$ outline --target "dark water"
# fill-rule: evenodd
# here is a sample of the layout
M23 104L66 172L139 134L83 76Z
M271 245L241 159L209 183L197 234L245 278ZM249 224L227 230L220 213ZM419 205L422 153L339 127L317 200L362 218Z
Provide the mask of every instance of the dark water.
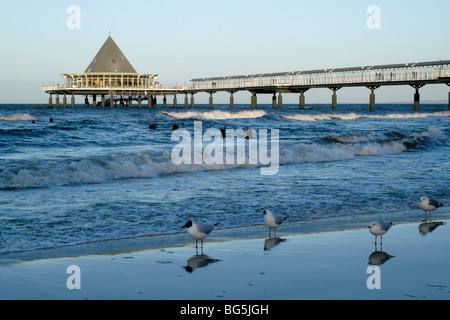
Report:
M0 253L24 251L148 235L178 233L188 219L220 222L222 229L263 224L262 213L265 208L288 215L290 221L306 221L339 217L351 217L362 220L375 216L389 218L400 211L406 219L417 217L417 203L421 195L428 195L449 204L450 160L450 113L445 105L423 105L420 112L414 112L412 105L378 105L376 111L370 113L366 105L341 105L338 112L331 112L330 105L312 105L309 109L300 111L294 106L285 106L285 110L272 110L270 106L262 106L257 110L250 110L250 106L238 106L232 110L225 106L216 106L213 111L201 105L195 109L87 109L80 107L73 109L47 109L43 106L29 105L4 106L0 107ZM194 135L194 121L202 121L203 131L212 128L244 129L253 128L260 134L260 129L279 130L279 169L276 175L263 176L260 165L175 165L170 154L178 142L171 140L174 123ZM149 130L149 124L156 124L156 130ZM248 153L250 139L246 143Z

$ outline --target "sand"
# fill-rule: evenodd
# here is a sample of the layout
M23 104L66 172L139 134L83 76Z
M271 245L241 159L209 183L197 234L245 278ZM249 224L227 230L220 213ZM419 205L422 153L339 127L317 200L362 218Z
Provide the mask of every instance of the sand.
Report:
M33 254L18 254L0 257L0 299L5 300L136 300L209 300L214 301L245 300L303 300L307 299L330 300L366 299L423 300L446 300L450 298L450 246L449 220L438 220L444 224L423 236L419 229L421 222L395 224L383 238L383 245L374 246L374 238L364 225L340 231L304 232L294 232L289 224L279 229L276 239L268 239L267 228L255 226L253 234L242 230L231 234L219 230L205 242L203 254L197 254L193 243L183 233L177 236L116 241L81 248L73 247L38 252ZM69 266L77 266L80 272L67 274ZM70 286L80 285L80 289L68 289L68 278ZM79 252L85 252L77 256L69 256Z

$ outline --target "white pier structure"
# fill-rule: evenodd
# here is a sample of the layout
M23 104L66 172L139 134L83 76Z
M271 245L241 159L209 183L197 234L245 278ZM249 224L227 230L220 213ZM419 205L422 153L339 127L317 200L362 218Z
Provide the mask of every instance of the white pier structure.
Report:
M242 90L252 92L252 107L256 109L257 103L256 94L273 94L273 108L282 108L282 93L300 93L299 105L302 110L305 106L305 92L314 88L328 88L333 91L332 102L333 111L337 109L337 90L346 87L366 87L371 90L370 99L370 107L372 111L375 107L375 90L382 86L409 85L415 89L414 100L414 108L419 111L420 105L420 97L419 88L429 84L446 84L450 86L450 60L442 61L423 62L398 64L331 69L258 74L192 79L193 90L200 92L208 92L212 94L218 91L227 91L231 93L230 105L233 100L233 93ZM450 109L450 92L449 94L449 111Z
M234 93L241 91L248 91L252 93L251 102L251 108L257 108L257 94L273 94L272 107L282 109L283 104L282 95L288 93L299 93L299 109L305 109L305 93L309 90L316 88L328 88L333 91L332 98L332 109L337 110L337 90L346 87L367 87L370 91L370 110L375 109L375 90L382 86L408 85L415 89L414 98L414 110L420 110L420 96L419 89L426 85L437 84L446 84L450 87L450 60L371 66L277 73L272 73L204 78L193 79L191 86L166 87L157 82L158 74L141 74L136 71L111 37L110 35L84 73L66 73L61 75L64 79L64 84L53 86L44 86L42 90L50 95L49 106L53 107L53 96L56 95L56 107L60 107L60 96L63 96L63 105L67 108L67 96L71 96L71 106L75 107L75 95L85 96L85 107L90 105L89 97L92 97L92 104L95 108L98 104L105 108L109 99L109 107L114 107L120 101L120 107L131 107L133 101L137 101L138 107L142 108L142 102L147 100L149 108L157 108L157 96L163 96L163 107L167 107L167 95L173 95L173 106L177 108L177 94L185 95L184 108L195 107L194 95L201 92L210 93L209 104L212 109L214 105L213 94L222 91L230 93L230 107L234 107ZM449 93L449 111L450 109L450 91ZM102 101L97 103L98 97Z

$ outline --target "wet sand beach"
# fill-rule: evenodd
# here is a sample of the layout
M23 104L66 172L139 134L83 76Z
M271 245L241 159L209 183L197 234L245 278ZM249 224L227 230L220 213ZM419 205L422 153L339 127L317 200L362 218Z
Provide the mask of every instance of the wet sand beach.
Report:
M26 254L3 256L0 262L0 299L65 300L235 300L301 300L308 299L330 300L365 299L424 300L446 300L450 298L450 279L448 275L450 234L447 220L436 220L437 224L425 224L419 222L395 224L383 238L382 247L379 240L375 247L374 238L362 224L346 230L300 233L292 232L296 224L289 224L278 230L277 238L269 238L265 227L255 227L255 233L251 235L243 231L234 233L233 237L229 237L230 232L218 231L205 241L203 253L199 247L198 253L186 235L181 234L169 246L157 245L152 249L124 251L131 242L113 242L99 250L109 253L37 259L26 260ZM69 266L78 266L78 279L72 278L77 273L67 273ZM75 284L79 281L80 289L68 290L68 282ZM68 252L76 252L76 248L66 248ZM118 253L112 253L115 243Z

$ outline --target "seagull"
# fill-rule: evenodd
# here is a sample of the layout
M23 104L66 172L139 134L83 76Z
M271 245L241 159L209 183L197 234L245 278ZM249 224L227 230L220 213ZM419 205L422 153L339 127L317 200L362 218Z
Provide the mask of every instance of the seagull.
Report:
M425 221L426 219L426 213L429 212L430 214L430 220L431 218L431 211L433 211L440 207L444 206L442 205L444 204L440 203L433 199L431 199L425 196L424 196L420 198L419 206L424 212L425 210Z
M196 240L196 248L198 248L198 240L201 240L201 247L203 250L203 239L204 239L209 236L209 235L219 224L204 223L200 223L196 224L196 223L192 221L188 221L182 228L187 228L187 232L192 239Z
M271 237L271 229L275 229L275 237L276 235L276 229L288 218L286 217L281 217L274 214L269 210L264 210L264 219L266 224L269 228L269 237Z
M379 221L373 221L368 228L369 228L369 230L375 237L375 245L377 242L377 237L380 236L381 240L381 246L382 244L382 236L391 228L392 224L392 222L390 223L386 223Z

